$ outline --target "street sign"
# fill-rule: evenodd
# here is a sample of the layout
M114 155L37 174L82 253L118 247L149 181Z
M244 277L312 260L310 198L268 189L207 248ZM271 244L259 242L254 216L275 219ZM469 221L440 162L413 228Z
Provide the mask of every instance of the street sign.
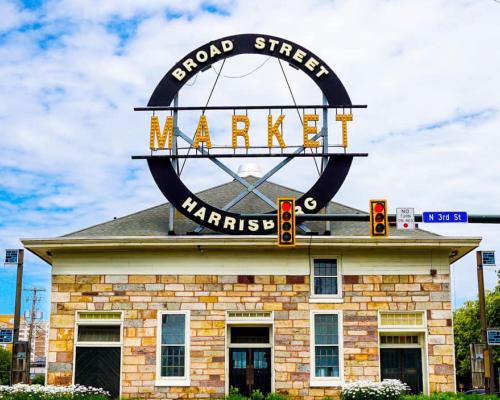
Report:
M13 341L13 329L0 329L0 343L12 343Z
M18 260L19 250L17 249L8 249L6 250L5 259L5 264L16 264L17 266Z
M500 328L493 328L487 330L487 337L488 345L493 346L500 346Z
M415 225L414 208L396 208L396 214L397 230L415 230Z
M467 212L462 212L442 211L440 212L423 212L423 217L422 221L425 223L467 223L468 219Z
M495 255L494 251L483 251L481 252L482 260L482 265L485 266L495 266Z

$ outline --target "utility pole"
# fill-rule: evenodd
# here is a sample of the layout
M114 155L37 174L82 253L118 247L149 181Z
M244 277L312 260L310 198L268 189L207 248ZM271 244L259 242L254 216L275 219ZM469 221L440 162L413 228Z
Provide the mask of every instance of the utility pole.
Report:
M488 344L487 335L487 319L486 312L485 295L483 271L483 260L482 251L476 251L478 287L479 295L480 323L481 327L481 337L485 347L484 354L484 363L485 385L485 393L495 393L494 368L491 355L491 349Z
M25 290L32 293L31 298L31 309L29 313L28 338L28 342L25 368L26 366L26 374L28 383L31 383L30 370L31 359L31 355L33 348L32 344L33 340L33 334L36 327L37 313L37 304L41 298L37 296L37 293L45 291L45 289L35 288ZM28 318L25 317L26 322L28 322Z

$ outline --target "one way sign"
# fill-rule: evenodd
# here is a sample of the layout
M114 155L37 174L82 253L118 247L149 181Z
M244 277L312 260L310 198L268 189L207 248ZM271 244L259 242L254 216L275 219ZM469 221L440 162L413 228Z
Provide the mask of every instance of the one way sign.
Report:
M414 208L396 208L396 214L397 230L415 230L415 225Z

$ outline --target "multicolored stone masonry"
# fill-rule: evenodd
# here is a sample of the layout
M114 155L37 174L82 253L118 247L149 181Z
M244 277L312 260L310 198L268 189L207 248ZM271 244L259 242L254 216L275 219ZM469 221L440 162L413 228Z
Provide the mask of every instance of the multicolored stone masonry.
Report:
M48 366L48 384L67 385L72 384L75 318L76 310L121 310L123 314L122 397L161 398L215 398L224 396L226 376L225 320L228 310L268 310L274 312L274 391L285 392L294 398L315 399L338 395L339 387L310 387L310 348L311 310L342 310L344 381L380 379L378 318L378 312L385 310L425 310L427 319L427 371L429 391L454 391L454 357L449 275L397 275L343 276L343 301L339 303L310 303L310 276L242 276L80 275L53 275ZM157 310L191 310L190 331L190 371L191 387L155 387L157 332Z

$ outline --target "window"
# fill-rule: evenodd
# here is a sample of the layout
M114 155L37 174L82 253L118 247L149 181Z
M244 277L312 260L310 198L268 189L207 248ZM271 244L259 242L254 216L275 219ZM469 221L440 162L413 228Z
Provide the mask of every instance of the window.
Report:
M340 296L339 287L339 277L337 259L315 259L314 261L312 282L313 284L313 294L317 296Z
M384 345L407 345L418 344L419 342L418 337L419 339L418 335L381 335L380 339L380 343Z
M312 361L311 376L311 386L328 386L336 383L340 383L341 379L342 359L340 337L339 332L341 325L341 316L340 312L313 312L311 322L313 326L311 336L312 350L311 363Z
M381 328L392 327L404 328L407 327L424 327L424 317L423 312L381 312L379 325Z
M269 335L269 327L231 327L231 344L253 343L270 344Z
M120 325L78 325L78 331L77 342L120 342L120 332L121 328Z
M185 311L177 312L159 312L158 321L159 328L157 377L156 386L189 386L189 312Z

